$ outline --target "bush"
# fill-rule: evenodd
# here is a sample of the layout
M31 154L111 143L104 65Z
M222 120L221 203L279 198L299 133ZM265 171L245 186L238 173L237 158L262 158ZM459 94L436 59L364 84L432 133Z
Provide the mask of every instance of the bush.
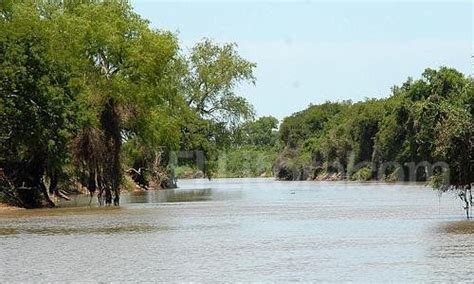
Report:
M373 172L371 168L372 167L367 166L360 169L353 174L351 175L350 179L352 180L363 181L367 181L373 178Z

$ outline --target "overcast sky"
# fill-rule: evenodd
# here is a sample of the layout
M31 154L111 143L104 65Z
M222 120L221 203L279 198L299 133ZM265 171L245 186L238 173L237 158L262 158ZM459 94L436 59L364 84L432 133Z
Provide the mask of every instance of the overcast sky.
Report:
M254 2L250 1L234 2L172 2L133 0L133 5L136 11L151 22L152 27L177 32L184 51L206 36L218 42L236 42L241 55L257 64L257 86L243 86L238 91L254 105L259 116L272 115L280 119L309 105L331 100L360 100L366 97L384 97L389 95L391 86L402 83L408 76L418 77L426 67L451 66L467 74L472 72L471 55L473 51L473 5L471 1L459 2L432 2L426 1L417 3L399 2L320 2L308 1L292 3L284 2Z

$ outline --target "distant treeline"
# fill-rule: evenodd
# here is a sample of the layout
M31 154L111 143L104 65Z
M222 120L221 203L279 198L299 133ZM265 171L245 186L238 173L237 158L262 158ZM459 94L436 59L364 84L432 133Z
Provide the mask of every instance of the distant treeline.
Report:
M336 102L328 102L318 105L313 105L284 119L278 128L278 120L272 117L263 117L255 121L249 121L234 130L231 136L230 146L220 150L216 177L246 177L273 176L285 180L338 180L427 181L435 187L444 190L463 187L474 181L474 86L472 78L468 78L456 70L448 68L441 68L438 70L426 69L419 80L409 79L400 86L393 87L391 96L383 99L367 99L361 102L354 103L350 101ZM180 167L178 173L180 177L200 177L192 167Z
M430 181L436 188L447 189L453 187L462 187L474 181L474 85L472 79L451 68L442 68L438 70L426 69L419 80L409 79L400 86L393 87L391 96L384 99L367 99L362 102L353 103L349 101L338 103L329 102L319 105L313 105L284 119L279 130L283 149L275 164L275 173L278 178L292 180L319 179L347 179L364 180L379 179L388 181L393 180Z

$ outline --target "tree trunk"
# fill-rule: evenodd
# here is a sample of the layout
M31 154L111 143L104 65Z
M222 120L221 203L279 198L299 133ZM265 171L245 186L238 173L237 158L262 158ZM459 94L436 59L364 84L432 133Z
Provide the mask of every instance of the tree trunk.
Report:
M120 160L121 140L120 121L120 117L118 114L116 103L114 98L109 98L102 113L101 120L102 126L104 130L105 142L106 148L109 151L106 153L105 173L106 182L111 186L105 186L105 199L107 205L112 204L112 193L114 205L118 206L120 198L120 186L122 178L122 173Z
M40 189L46 202L48 207L52 208L56 206L55 204L51 199L48 193L48 191L43 181L41 179L38 184L39 184Z

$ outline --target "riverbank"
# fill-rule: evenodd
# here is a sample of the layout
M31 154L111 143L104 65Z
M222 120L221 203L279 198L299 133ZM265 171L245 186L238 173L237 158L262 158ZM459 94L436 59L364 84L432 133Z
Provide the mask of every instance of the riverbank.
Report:
M4 203L0 203L0 214L4 212L9 212L13 211L24 210L24 208L17 207L9 205Z
M279 177L275 174L263 172L262 174L258 175L249 175L245 176L231 175L223 175L225 176L218 175L213 178L224 179L233 179L240 178L244 179L253 178L273 178L277 181L346 181L365 182L370 181L392 183L398 181L395 179L390 179L388 178L380 181L375 179L367 178L366 175L355 175L349 178L338 173L330 173L324 172L319 174L314 177L310 177L309 174L303 174L299 175L291 176L285 176ZM206 178L202 172L202 171L189 170L189 171L183 173L181 169L177 177L179 179L186 180L201 179Z

